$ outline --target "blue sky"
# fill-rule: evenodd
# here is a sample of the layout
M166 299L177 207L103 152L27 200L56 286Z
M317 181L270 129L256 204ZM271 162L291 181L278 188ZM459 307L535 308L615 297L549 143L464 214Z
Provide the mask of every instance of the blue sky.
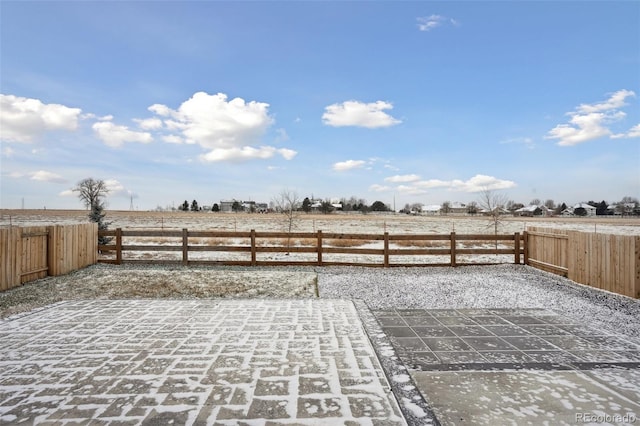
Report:
M1 32L0 63L1 208L56 208L83 208L69 189L86 176L105 180L110 184L109 208L128 210L132 195L137 209L177 205L186 199L208 204L231 198L268 202L284 190L318 198L361 198L393 204L479 201L481 189L492 189L523 205L537 198L570 204L590 200L614 202L625 196L640 197L640 3L635 1L539 2L206 2L22 2L0 1Z

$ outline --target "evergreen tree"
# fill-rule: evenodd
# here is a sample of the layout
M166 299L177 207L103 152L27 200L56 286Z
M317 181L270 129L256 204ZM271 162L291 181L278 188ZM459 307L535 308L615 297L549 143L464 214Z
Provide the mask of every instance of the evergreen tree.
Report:
M185 212L189 210L189 204L187 200L185 200L181 206L178 208L182 211L186 211Z
M373 211L377 211L381 212L388 211L389 209L386 204L385 204L381 201L375 201L371 206L371 210Z
M334 211L334 208L332 204L328 201L323 201L321 204L320 211L325 214L328 214Z
M302 209L305 213L309 213L311 210L311 202L309 198L307 197L306 196L302 203Z
M104 206L102 202L98 200L93 203L89 216L90 221L94 222L98 224L98 230L107 230L111 222L106 222L104 219L106 215L104 211ZM100 236L98 238L98 245L107 245L112 241L112 237Z
M219 205L216 203L214 203L212 207L212 212L219 212L220 210Z
M191 211L195 212L198 211L199 211L199 207L197 201L195 200L193 200L191 204Z

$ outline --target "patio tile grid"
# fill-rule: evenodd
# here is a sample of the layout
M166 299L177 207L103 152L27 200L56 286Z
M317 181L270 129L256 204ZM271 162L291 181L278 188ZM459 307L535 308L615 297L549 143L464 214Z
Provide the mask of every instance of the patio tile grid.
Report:
M593 328L556 313L540 309L383 309L373 311L383 330L389 337L400 357L408 368L420 371L441 370L468 370L536 369L549 370L588 369L607 366L616 366L634 368L640 368L640 341Z

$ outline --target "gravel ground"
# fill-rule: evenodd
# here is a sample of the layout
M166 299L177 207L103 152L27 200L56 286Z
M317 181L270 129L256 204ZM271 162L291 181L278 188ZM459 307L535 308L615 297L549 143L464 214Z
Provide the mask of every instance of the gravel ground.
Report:
M640 301L575 283L565 278L522 265L497 265L451 268L356 269L350 268L329 270L319 275L320 298L353 298L362 299L372 308L388 308L392 307L437 309L442 308L543 308L613 332L640 338Z
M334 267L319 268L303 267L261 268L219 267L202 268L119 266L101 264L92 266L65 276L46 278L0 294L0 318L27 311L63 300L91 299L154 298L162 297L181 298L238 297L314 297L360 299L372 308L543 308L625 335L640 338L640 301L583 286L561 277L523 265L472 266L468 267L396 268L387 269L375 268Z

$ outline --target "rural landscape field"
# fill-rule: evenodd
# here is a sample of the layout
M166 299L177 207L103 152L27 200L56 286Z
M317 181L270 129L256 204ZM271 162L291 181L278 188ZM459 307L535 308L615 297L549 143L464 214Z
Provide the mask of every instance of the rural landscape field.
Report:
M293 232L315 232L320 229L325 232L348 233L439 234L454 232L461 234L493 234L493 223L489 218L482 216L458 216L454 215L422 216L389 213L383 214L339 214L310 214L300 213L294 217ZM179 230L185 228L192 230L249 231L249 230L283 232L287 231L288 221L284 215L275 213L263 214L234 213L181 212L126 211L107 211L106 221L110 223L109 228L150 229ZM506 234L525 231L528 226L535 226L591 232L631 235L640 235L640 218L624 218L609 216L588 218L566 217L555 217L541 218L504 216L500 219L498 232ZM44 225L82 223L88 222L88 210L0 210L0 226L40 226Z
M345 254L325 254L324 261L379 263L382 257L365 251L383 248L383 240L356 237L361 234L382 236L385 232L391 235L449 235L454 232L458 235L492 235L496 231L495 222L490 218L482 216L418 216L402 214L297 214L292 217L277 213L261 214L235 213L117 211L108 211L105 219L110 229L168 231L182 231L249 232L312 233L316 232L346 234L356 239L328 239L323 242L326 247L354 248L354 252ZM640 219L610 217L604 218L527 218L506 216L499 219L496 233L503 235L522 234L530 226L619 235L640 235ZM87 212L80 210L3 210L0 215L0 226L36 226L60 224L84 223L88 221ZM241 261L247 260L248 252L216 251L197 251L189 254L189 260ZM123 239L123 245L176 246L181 245L181 236L129 237ZM286 251L258 253L258 261L313 261L316 257L315 253ZM175 261L180 259L181 253L177 251L137 251L126 252L126 260ZM249 246L249 238L218 238L189 238L189 244L195 246ZM462 255L457 256L460 263L513 263L513 255L501 254L484 254ZM439 241L390 241L390 249L445 249L449 243L445 240ZM261 246L312 247L317 243L314 238L279 238L256 241ZM435 255L426 256L396 255L396 262L412 264L425 263L440 264L450 262L450 255ZM478 249L512 249L514 241L460 241L461 248ZM102 259L113 259L113 253L102 253Z

